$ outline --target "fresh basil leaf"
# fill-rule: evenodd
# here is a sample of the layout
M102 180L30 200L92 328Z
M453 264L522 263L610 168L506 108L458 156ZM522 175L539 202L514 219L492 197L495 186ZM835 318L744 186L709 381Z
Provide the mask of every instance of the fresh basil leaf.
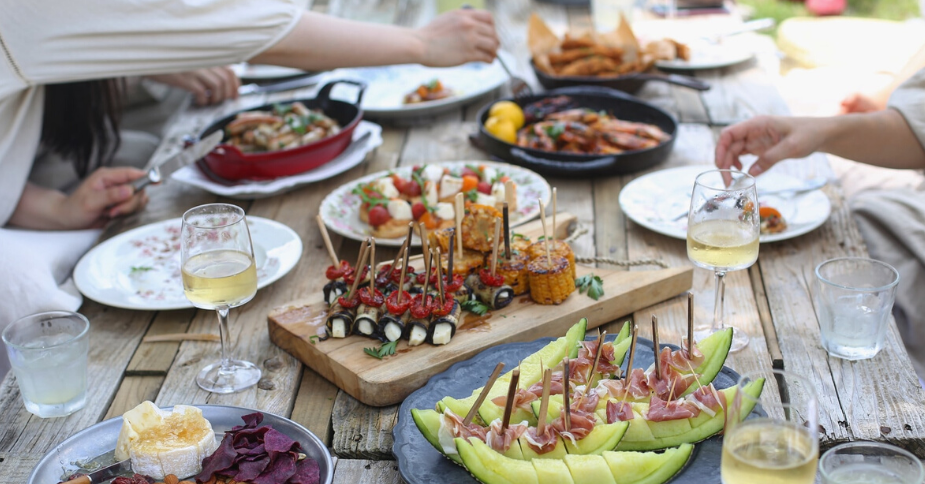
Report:
M478 197L478 193L477 189L472 189L464 193L466 197L469 201L470 201L474 203L476 202Z
M469 311L479 316L486 314L490 309L488 306L481 302L476 300L469 300L462 303L462 309Z

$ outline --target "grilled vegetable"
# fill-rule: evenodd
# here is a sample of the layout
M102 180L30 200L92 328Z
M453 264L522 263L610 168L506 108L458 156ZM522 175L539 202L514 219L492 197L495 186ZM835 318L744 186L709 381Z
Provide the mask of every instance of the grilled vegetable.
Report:
M469 286L474 295L485 304L489 306L493 309L500 309L506 307L513 300L514 292L510 286L506 285L495 287L490 286L484 283L478 274L470 274L466 280L466 285Z
M330 306L334 306L336 303L338 298L346 293L348 289L346 283L340 280L330 280L323 288L324 301Z
M518 254L510 260L500 260L496 270L499 275L503 276L505 284L512 288L514 297L529 292L529 282L527 268L526 268L528 261L525 254Z
M569 269L570 265L568 259L564 257L552 257L552 267L548 265L546 255L532 260L527 266L529 276L530 294L532 299L537 303L546 305L562 303L575 289L575 283Z
M502 215L495 207L485 205L473 204L467 207L467 211L462 221L462 238L464 248L479 251L484 253L492 251L493 241L493 228L496 220L500 219Z
M334 338L344 338L352 333L354 327L355 315L353 311L345 308L336 303L331 308L329 315L326 321L327 330L329 335Z
M574 253L568 243L560 240L548 240L550 256L554 259L557 257L565 257L569 265L569 272L572 279L576 278L575 259ZM535 260L546 257L546 250L545 245L546 241L540 240L532 244L528 250L528 254L531 260Z
M380 309L377 307L361 304L357 310L354 326L354 330L357 334L370 337L377 337L377 331L378 327L377 320L379 319Z
M463 285L453 293L453 296L458 303L461 304L472 299L473 295L472 291L467 285L463 284Z
M454 254L453 267L454 275L461 275L464 277L470 273L479 269L484 265L485 255L480 252L469 250L464 250L461 258L458 254ZM447 269L448 261L447 254L441 255L441 266L445 273Z
M452 300L453 304L452 309L449 313L443 316L438 316L433 319L430 324L428 338L431 343L435 345L443 345L449 343L454 336L458 325L458 321L462 311L461 306L457 301Z
M406 330L409 346L417 346L426 341L429 332L430 322L430 318L416 319L412 317L406 325Z
M388 313L382 315L378 322L378 330L385 340L390 342L398 340L405 332L406 325L407 325L411 318L410 311L406 311L398 316Z

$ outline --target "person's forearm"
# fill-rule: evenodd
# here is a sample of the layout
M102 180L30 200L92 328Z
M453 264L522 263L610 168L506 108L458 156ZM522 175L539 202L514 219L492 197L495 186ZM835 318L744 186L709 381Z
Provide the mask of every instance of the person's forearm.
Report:
M66 197L62 192L41 187L27 182L16 208L9 221L9 225L23 228L41 230L58 230L66 228L60 222L58 211Z
M411 29L388 25L364 23L309 12L305 12L292 32L271 48L250 60L257 63L289 66L307 70L324 70L342 67L367 66L412 63L420 63L423 56L423 44Z
M823 129L826 134L819 150L845 158L872 165L898 169L925 169L925 151L903 116L896 110L888 109L873 113L845 115L831 118L821 118L818 122L825 123Z

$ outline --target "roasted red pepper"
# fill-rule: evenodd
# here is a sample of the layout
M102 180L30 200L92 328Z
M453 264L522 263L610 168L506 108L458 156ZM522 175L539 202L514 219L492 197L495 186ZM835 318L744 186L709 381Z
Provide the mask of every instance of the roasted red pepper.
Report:
M413 269L414 268L409 267L405 275L405 282L406 284L413 281L417 277ZM399 284L401 279L401 273L400 269L395 269L392 273L391 279L395 284Z
M462 275L458 274L454 274L452 277L452 280L448 280L445 276L444 289L447 294L454 294L462 287L464 283L464 279Z
M434 300L432 295L431 295L419 294L414 297L414 301L410 308L411 316L416 319L425 319L431 316Z
M379 290L375 289L373 290L373 294L370 294L369 288L358 289L358 297L362 303L368 306L376 307L380 307L385 301L385 297Z
M445 316L452 312L455 303L455 299L452 297L445 297L444 303L441 307L440 301L437 299L434 300L433 308L432 311L434 315L439 316Z
M383 287L387 286L390 281L390 277L389 272L391 269L391 264L385 264L379 271L376 276L375 282L377 287Z
M412 304L413 300L412 296L407 291L399 290L394 290L386 299L386 306L390 314L397 316L404 314ZM402 293L402 298L401 303L398 303L398 293Z
M326 269L325 274L326 278L330 280L335 280L344 277L348 274L352 274L353 270L348 261L342 260L340 263L339 267L335 267L334 265L330 266Z
M355 268L354 270L344 276L344 282L349 285L353 284L357 275ZM368 266L364 266L360 280L361 284L368 276L369 270Z
M504 277L499 274L492 276L491 272L487 269L482 269L479 273L480 280L486 285L492 287L501 287L504 283Z
M361 302L357 295L353 294L348 300L345 296L338 297L338 302L343 308L350 309L356 308Z

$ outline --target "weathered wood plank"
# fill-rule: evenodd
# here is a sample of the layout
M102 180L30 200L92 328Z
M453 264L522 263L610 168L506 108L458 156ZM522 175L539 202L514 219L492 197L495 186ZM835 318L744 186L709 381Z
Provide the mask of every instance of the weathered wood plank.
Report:
M142 342L139 346L132 358L126 371L126 375L164 375L172 363L179 347L180 342L168 342L146 343ZM159 312L148 329L146 336L186 332L195 313L195 309L185 309L187 310Z
M125 310L101 306L91 301L86 301L81 310L84 314L92 315L90 336L88 372L88 394L85 408L65 418L42 419L28 413L22 403L17 385L11 371L0 387L0 452L27 453L43 453L73 433L98 422L105 414L121 380L125 368L151 320L151 313Z
M332 384L309 368L303 366L303 373L298 393L297 393L290 418L306 427L321 439L326 445L330 446L332 441L332 415L335 399L339 390Z
M399 483L403 482L400 476L397 465L393 460L356 460L343 458L338 460L335 469L334 480L334 484L362 484Z
M333 437L332 448L339 457L350 459L366 459L381 460L390 458L393 442L392 429L397 422L399 405L384 407L372 407L365 405L341 390L336 397L332 413L333 431Z
M783 369L783 358L780 347L776 330L774 327L766 292L762 278L759 264L756 264L748 269L749 273L750 281L754 290L758 313L764 333L769 355L771 358L774 369Z
M103 420L122 416L127 411L133 408L144 401L153 401L159 392L164 381L164 376L157 375L155 376L127 376L123 379L117 392Z
M0 452L0 482L7 483L22 483L26 482L33 469L42 457L41 454L16 454Z

